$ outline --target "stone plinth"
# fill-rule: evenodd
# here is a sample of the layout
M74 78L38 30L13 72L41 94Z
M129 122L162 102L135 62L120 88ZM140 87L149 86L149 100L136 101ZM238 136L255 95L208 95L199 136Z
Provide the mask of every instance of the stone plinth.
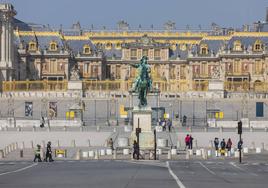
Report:
M151 123L152 115L152 111L151 107L144 107L142 108L136 107L135 106L132 112L133 118L133 129L134 133L137 127L138 129L138 122L139 124L139 128L141 128L141 132L151 132L152 130L151 131L152 121Z
M72 81L68 81L68 90L74 90L78 91L82 90L82 81L78 80L79 81L74 81L70 80Z
M132 112L133 120L133 130L131 136L132 144L134 140L137 140L136 133L136 128L138 128L138 124L139 124L139 128L141 128L141 132L139 135L139 140L140 148L153 148L154 146L154 137L151 126L152 126L152 121L151 123L152 115L152 111L151 107L144 107L140 108L135 106Z
M209 83L209 91L223 91L224 89L224 82L220 80L210 80Z

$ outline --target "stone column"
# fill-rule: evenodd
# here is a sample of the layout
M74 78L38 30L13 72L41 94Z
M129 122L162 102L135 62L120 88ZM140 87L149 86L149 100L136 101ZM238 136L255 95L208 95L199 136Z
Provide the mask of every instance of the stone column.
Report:
M12 71L14 60L14 54L13 27L12 22L13 24L13 18L16 14L16 12L11 4L0 4L0 11L1 31L2 29L1 38L1 57L0 66L3 79L4 80L12 80Z

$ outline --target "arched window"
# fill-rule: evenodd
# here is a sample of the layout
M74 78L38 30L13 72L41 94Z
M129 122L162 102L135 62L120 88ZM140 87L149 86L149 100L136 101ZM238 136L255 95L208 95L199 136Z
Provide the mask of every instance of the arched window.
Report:
M234 42L233 49L233 51L242 51L242 48L241 41L237 40Z
M29 50L31 51L35 51L37 49L37 45L36 42L32 41L30 42L29 43Z
M119 42L117 43L116 44L116 49L121 49L121 43Z
M254 46L253 50L256 51L262 51L263 47L262 49L262 42L260 40L256 40L254 44Z
M49 43L51 44L50 45L49 50L54 51L58 50L57 49L57 43L53 41Z
M90 47L87 43L86 45L84 45L83 49L83 53L86 54L90 54L91 52Z
M208 53L208 45L206 44L201 44L200 47L200 54L203 55L207 55Z
M111 49L112 47L112 43L108 42L107 44L106 42L106 49Z

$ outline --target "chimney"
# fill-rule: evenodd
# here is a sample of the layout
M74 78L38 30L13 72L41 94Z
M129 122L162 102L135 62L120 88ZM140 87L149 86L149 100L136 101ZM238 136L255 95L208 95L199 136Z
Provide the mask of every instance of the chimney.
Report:
M266 7L266 23L268 23L268 7Z

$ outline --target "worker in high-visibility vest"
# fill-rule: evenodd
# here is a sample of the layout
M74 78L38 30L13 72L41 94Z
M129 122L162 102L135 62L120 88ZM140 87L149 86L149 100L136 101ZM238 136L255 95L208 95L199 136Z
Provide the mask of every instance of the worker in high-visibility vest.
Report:
M35 162L37 158L38 162L42 162L41 157L41 146L39 145L37 145L37 147L35 151L35 155L34 162Z

